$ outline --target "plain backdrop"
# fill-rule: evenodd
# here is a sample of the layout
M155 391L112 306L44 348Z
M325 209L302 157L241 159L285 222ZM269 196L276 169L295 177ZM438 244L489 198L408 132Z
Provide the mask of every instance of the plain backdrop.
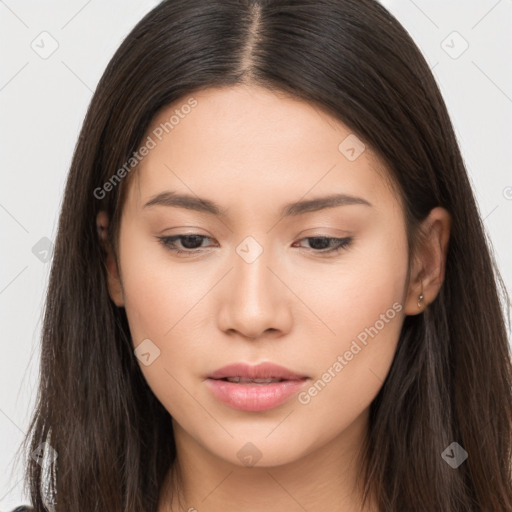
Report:
M0 286L1 343L0 366L0 511L6 512L27 501L22 485L22 465L14 458L27 428L36 393L41 323L44 301L63 190L73 151L88 104L98 81L113 53L137 21L158 2L147 0L46 0L0 0L0 130L0 241L1 245ZM387 0L382 2L407 29L426 57L448 106L488 235L508 290L512 284L512 169L512 0Z

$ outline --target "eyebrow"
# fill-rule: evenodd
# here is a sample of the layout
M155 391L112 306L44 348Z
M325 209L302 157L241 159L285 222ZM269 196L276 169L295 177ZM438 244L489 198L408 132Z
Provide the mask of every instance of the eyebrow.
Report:
M222 208L213 201L195 196L184 194L178 194L174 192L166 191L156 195L144 204L143 208L158 206L177 207L201 212L205 212L220 217L228 217L228 208ZM318 211L329 208L348 205L363 205L371 207L374 206L365 199L355 196L344 194L332 194L326 196L305 200L301 200L284 205L280 213L282 217L297 216L301 214Z

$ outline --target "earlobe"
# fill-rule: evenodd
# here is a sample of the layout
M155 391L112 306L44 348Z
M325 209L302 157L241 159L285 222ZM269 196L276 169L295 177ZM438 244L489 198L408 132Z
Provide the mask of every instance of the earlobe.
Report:
M108 240L108 230L109 220L106 212L100 210L96 218L98 238L105 252L105 262L104 260L107 276L107 282L110 296L113 302L119 307L124 307L124 297L121 280L118 271L114 255Z
M425 282L422 272L418 273L413 273L411 277L410 283L406 299L404 311L406 315L414 315L422 313L430 302L431 302L430 297L427 297L425 291Z
M416 251L416 258L411 273L405 306L405 314L410 315L422 313L428 305L435 300L444 281L451 224L451 217L448 211L441 207L436 207L429 213L428 217L424 220L420 229L421 233L421 241Z

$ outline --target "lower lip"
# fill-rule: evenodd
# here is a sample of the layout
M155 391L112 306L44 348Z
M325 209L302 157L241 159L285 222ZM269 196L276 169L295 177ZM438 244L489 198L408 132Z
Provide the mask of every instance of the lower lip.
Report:
M253 411L257 412L272 409L282 404L292 396L298 393L305 384L308 379L282 381L269 384L247 384L235 383L223 380L207 378L207 381L212 392L220 401L232 408L245 411Z

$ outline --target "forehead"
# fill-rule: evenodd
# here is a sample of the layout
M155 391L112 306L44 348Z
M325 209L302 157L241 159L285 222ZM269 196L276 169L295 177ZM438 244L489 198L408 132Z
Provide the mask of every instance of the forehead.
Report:
M385 199L384 194L394 195L387 185L387 172L379 158L341 122L316 106L285 94L256 87L237 86L226 88L207 89L185 97L160 111L151 123L143 139L151 138L153 147L136 168L135 186L131 187L127 199L141 208L150 197L167 190L216 199L220 204L237 203L242 208L249 198L260 199L259 204L293 201L305 196L325 195L334 192L358 195L364 193Z

